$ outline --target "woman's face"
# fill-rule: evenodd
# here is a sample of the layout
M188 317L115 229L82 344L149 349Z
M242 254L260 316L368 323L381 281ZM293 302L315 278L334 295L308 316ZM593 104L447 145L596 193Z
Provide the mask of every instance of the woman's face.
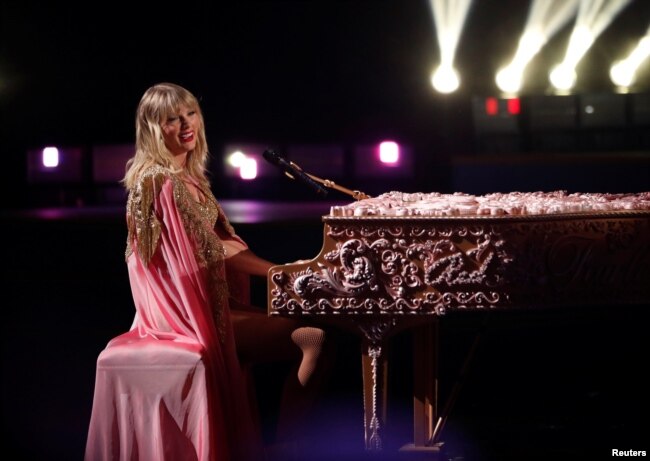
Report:
M179 107L178 113L170 114L162 124L163 139L166 146L172 154L176 157L182 156L184 161L184 156L196 147L196 132L199 128L200 121L198 112L194 109L183 105Z

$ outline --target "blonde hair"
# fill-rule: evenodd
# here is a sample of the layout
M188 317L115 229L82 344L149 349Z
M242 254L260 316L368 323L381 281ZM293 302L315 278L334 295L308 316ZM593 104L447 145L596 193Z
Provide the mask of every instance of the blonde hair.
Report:
M136 113L135 126L136 130L135 155L127 161L125 177L121 181L128 191L134 188L142 172L154 165L159 165L176 174L181 171L172 163L173 155L164 144L161 126L168 116L177 113L180 107L184 105L198 113L199 125L195 134L197 142L194 150L188 152L185 168L188 174L204 185L208 185L207 173L206 169L209 155L205 132L204 120L198 100L193 94L181 86L171 83L159 83L146 90L139 103Z

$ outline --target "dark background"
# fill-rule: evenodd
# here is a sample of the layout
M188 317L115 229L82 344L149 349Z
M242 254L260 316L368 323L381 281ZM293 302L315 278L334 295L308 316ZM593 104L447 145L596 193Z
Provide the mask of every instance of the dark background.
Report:
M372 195L393 189L483 192L520 186L484 180L481 189L451 180L458 169L456 158L485 152L472 115L472 98L500 95L493 80L497 70L512 57L525 23L530 2L522 0L476 0L471 7L459 42L455 64L463 81L459 91L449 95L437 94L428 80L439 58L433 18L427 0L275 1L194 2L169 6L151 2L87 3L6 1L0 6L0 97L4 155L19 186L25 186L26 150L50 145L91 147L100 144L133 143L133 114L144 89L159 81L171 81L186 86L200 98L205 112L208 136L218 175L223 146L232 140L258 142L281 146L299 143L353 145L391 138L414 148L417 166L411 179L385 184L367 184L353 175L342 176L349 187L364 186ZM613 94L608 67L628 52L647 31L650 20L650 2L634 0L617 15L580 62L574 95ZM593 131L562 129L587 141L553 144L543 141L547 133L520 132L508 142L522 146L516 152L543 154L541 158L527 160L556 167L559 162L548 155L562 149L567 159L573 154L606 150L619 169L629 158L616 152L648 151L647 121L650 66L646 60L630 93L644 95L645 123L617 131L615 140L605 144ZM525 119L527 99L551 94L547 71L562 59L573 22L569 21L529 64L521 94ZM553 181L551 173L528 187L584 190L591 185L587 180L574 185L571 178ZM7 201L9 207L34 206L33 187ZM275 198L269 189L286 187L286 180L279 179L271 188L253 189L252 197ZM247 193L220 182L217 191L222 198ZM590 188L595 191L603 186L623 191L630 183L602 184L602 172L592 172L601 181ZM638 159L620 175L642 167L648 173L647 159ZM511 152L498 143L488 151L500 155ZM499 170L507 178L528 172L503 169ZM590 175L590 156L579 158ZM281 198L295 196L301 189L292 189Z
M82 460L92 401L96 357L109 339L129 328L133 309L123 257L125 237L122 203L105 204L92 199L92 181L73 186L88 206L59 208L61 187L28 183L26 152L49 144L79 146L133 143L133 115L141 94L152 84L168 80L184 85L199 97L204 108L218 198L322 202L324 215L328 204L282 176L245 189L220 177L222 146L235 139L286 146L296 143L345 145L348 160L355 145L391 138L414 147L416 167L412 178L365 180L346 170L341 184L375 194L390 190L485 193L489 191L565 189L571 191L608 192L647 192L650 174L649 126L627 123L623 126L536 132L523 128L518 134L486 139L480 136L472 116L473 99L498 95L493 74L513 53L530 4L522 0L476 0L469 13L455 60L463 81L460 91L452 95L435 94L428 79L439 57L433 21L427 2L418 0L272 1L152 3L148 2L87 3L4 1L0 6L0 151L5 160L1 220L3 232L3 428L5 445L18 451L15 460ZM466 385L445 433L450 459L582 459L610 459L611 448L648 450L646 354L648 306L580 306L560 312L492 316ZM340 332L337 370L322 407L314 414L313 439L325 457L363 457L358 339ZM613 94L608 67L646 33L650 21L650 1L635 0L606 29L580 64L575 96ZM300 219L281 217L268 222L235 222L236 229L260 255L281 263L316 256L322 242L322 222L313 208ZM396 337L391 382L394 439L388 440L390 450L410 441L409 335ZM468 313L443 319L443 392L447 392L484 317ZM534 98L549 95L546 70L563 55L571 26L564 27L530 64L522 95L523 111ZM650 64L646 62L630 95L649 96ZM262 400L264 413L272 420L275 384L269 384ZM262 377L274 377L275 369L262 369ZM348 199L333 193L330 199Z

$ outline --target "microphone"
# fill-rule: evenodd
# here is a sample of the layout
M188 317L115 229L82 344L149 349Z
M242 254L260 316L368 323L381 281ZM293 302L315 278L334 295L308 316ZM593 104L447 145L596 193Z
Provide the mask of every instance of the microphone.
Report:
M264 159L277 166L287 175L303 183L312 189L318 194L323 196L327 195L327 190L317 182L310 177L301 169L296 165L288 161L271 149L268 149L263 152Z

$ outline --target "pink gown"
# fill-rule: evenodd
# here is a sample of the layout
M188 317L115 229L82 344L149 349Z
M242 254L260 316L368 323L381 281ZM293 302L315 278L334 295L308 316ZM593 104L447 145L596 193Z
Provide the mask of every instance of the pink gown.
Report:
M196 184L208 199L203 203L197 203L179 178L160 167L152 167L143 174L139 184L131 193L127 205L127 220L129 235L126 256L136 314L131 330L111 340L98 357L94 399L85 454L85 461L121 460L161 461L166 460L237 461L264 459L259 429L252 411L251 388L237 358L230 316L224 263L226 249L215 228L238 248L246 248L236 235L209 189Z

